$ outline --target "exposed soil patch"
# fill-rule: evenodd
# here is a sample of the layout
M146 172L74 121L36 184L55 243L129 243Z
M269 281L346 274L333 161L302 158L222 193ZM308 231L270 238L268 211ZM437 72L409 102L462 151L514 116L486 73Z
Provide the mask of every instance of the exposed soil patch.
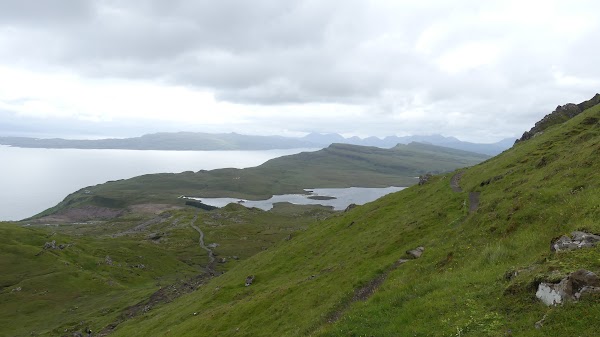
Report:
M195 225L194 224L197 218L197 214L193 219L190 224L190 226L194 229L200 234L199 243L199 244L202 249L207 251L209 259L209 263L206 267L206 269L207 273L211 275L215 275L214 271L213 266L215 262L214 252L208 247L205 245L204 240L204 234L200 228Z
M106 336L113 332L117 326L127 320L149 311L157 305L168 303L185 294L195 291L200 286L209 280L213 276L206 274L200 274L189 279L181 280L173 284L161 288L152 294L149 298L127 308L120 314L117 320L107 326L99 332L97 336Z
M450 182L450 186L453 191L454 192L458 193L462 192L462 188L460 186L460 181L464 173L464 171L463 171L456 174L451 178Z
M348 310L352 303L359 301L365 301L372 296L375 292L383 283L389 274L391 272L396 269L401 265L411 260L407 259L400 259L393 264L383 273L379 275L370 281L365 285L361 287L356 289L352 298L340 308L336 310L330 314L327 320L328 323L333 323L339 320L344 313Z
M478 192L470 192L469 195L469 212L472 213L476 211L478 209L479 205L479 199L480 193Z
M161 288L155 292L147 299L125 309L121 314L116 321L110 324L99 332L98 336L106 336L113 332L117 326L127 320L149 311L154 307L158 305L170 302L179 297L185 294L195 291L198 287L206 282L216 275L213 267L215 260L213 251L204 244L204 233L194 224L198 216L196 215L189 224L200 234L199 243L200 247L208 252L210 262L205 268L205 272L188 279L178 281L175 283ZM160 217L150 220L150 222L155 220L162 221Z
M113 219L122 215L126 212L122 209L118 209L94 206L82 206L84 207L70 208L51 215L42 217L31 222L38 223L54 223L59 222L63 223L82 222L93 220L95 221L100 220L106 220Z
M128 207L128 211L133 213L150 214L156 215L166 211L182 209L184 207L168 204L155 204L150 203L146 204L139 204Z

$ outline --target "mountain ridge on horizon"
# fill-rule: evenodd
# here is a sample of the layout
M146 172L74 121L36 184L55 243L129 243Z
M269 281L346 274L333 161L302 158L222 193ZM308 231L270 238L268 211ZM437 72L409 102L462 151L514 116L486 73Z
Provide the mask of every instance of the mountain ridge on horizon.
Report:
M388 136L381 138L373 136L364 138L355 136L347 138L337 133L320 133L314 132L302 137L269 136L246 135L233 132L229 133L212 133L182 131L178 132L162 132L146 134L138 137L94 139L95 140L81 139L46 138L20 137L0 137L0 145L28 148L63 148L86 149L109 149L202 151L225 150L261 150L303 148L323 148L335 143L391 148L399 144L408 144L412 142L417 142L446 147L489 155L495 155L509 148L513 145L514 139L507 138L495 143L475 143L462 141L454 137L446 137L438 134L428 135L398 136Z

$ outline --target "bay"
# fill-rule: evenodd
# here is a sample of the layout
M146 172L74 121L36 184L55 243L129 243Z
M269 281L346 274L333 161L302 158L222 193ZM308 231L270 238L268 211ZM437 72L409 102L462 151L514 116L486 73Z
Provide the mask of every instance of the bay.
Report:
M272 208L274 203L283 202L287 202L300 205L318 205L331 206L335 210L342 210L351 204L361 205L375 200L387 194L399 191L406 187L397 187L391 186L384 188L365 188L361 187L339 188L325 188L305 189L310 194L295 194L275 195L269 199L265 200L243 200L232 198L216 198L186 197L189 199L197 200L207 205L218 207L223 207L230 203L239 203L247 207L256 207L264 210L268 210ZM312 199L309 197L329 197L332 199L326 199L320 198Z
M0 221L25 219L55 205L71 193L82 188L112 180L125 179L145 174L156 173L176 173L187 171L210 170L220 168L241 168L257 166L273 158L305 151L315 151L319 149L296 149L253 151L167 151L145 150L105 150L21 148L5 146L0 146Z

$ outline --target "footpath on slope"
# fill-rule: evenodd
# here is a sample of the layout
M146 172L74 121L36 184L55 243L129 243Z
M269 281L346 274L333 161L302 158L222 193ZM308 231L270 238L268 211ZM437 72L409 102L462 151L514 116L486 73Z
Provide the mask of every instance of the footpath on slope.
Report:
M465 171L460 171L462 172L457 173L451 178L450 182L450 186L453 192L458 193L463 191L460 185L460 181ZM472 213L478 210L479 204L479 200L480 192L469 192L469 212Z
M214 252L204 244L204 234L199 227L195 225L198 216L197 213L190 222L190 226L200 234L199 243L200 247L208 252L209 260L209 264L205 267L205 271L188 279L182 280L170 285L162 286L147 299L141 301L136 304L124 309L117 319L117 320L100 330L97 336L106 336L113 332L117 326L127 320L137 316L142 313L150 311L154 306L170 302L182 295L189 293L195 290L201 285L216 275L213 266L215 261ZM173 224L177 223L180 219L175 219Z
M196 214L194 218L192 220L190 224L191 227L197 231L200 235L199 240L199 244L202 249L207 251L209 259L209 263L206 267L206 271L211 275L214 276L215 274L213 267L215 260L214 253L210 248L205 245L204 240L204 234L201 229L197 226L196 227L195 222L197 219L198 215Z
M353 297L329 314L326 321L329 325L339 320L342 316L350 307L354 302L361 301L365 301L372 296L383 283L389 274L391 272L403 264L410 261L410 259L400 259L390 266L381 274L370 281L362 287L355 289ZM460 193L463 191L460 185L460 181L464 173L464 170L453 175L450 181L450 186L453 192ZM479 203L479 192L469 192L469 212L472 213L478 209ZM418 258L418 255L413 257Z

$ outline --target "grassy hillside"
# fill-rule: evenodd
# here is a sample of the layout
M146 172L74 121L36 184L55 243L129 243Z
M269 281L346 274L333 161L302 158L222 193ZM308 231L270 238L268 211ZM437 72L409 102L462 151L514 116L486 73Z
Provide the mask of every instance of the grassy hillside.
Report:
M285 204L279 204L269 212L232 205L208 213L191 208L164 212L157 216L146 216L131 214L109 221L41 226L5 223L0 223L0 271L0 336L72 336L75 331L83 332L89 326L96 334L128 318L156 308L164 303L193 290L206 281L210 273L218 275L241 263L253 255L306 228L308 223L327 217L332 211L318 206L291 207ZM204 233L204 242L213 252L216 261L211 263L208 254L199 244L199 233L192 225ZM44 249L45 244L53 241L58 249Z
M336 144L316 152L307 152L273 159L257 167L242 169L221 169L209 171L187 172L176 174L151 174L125 180L115 181L83 189L70 195L58 205L42 213L41 216L52 214L65 209L87 205L114 208L121 208L131 205L145 203L159 203L184 204L176 198L182 195L208 197L229 197L249 199L267 199L274 194L303 193L303 188L408 186L417 182L416 176L429 172L443 172L478 163L489 157L484 155L418 143L412 143L389 149L342 144Z
M547 280L557 280L582 267L600 274L600 247L553 253L549 248L552 239L577 229L600 234L600 106L595 106L567 122L549 127L543 134L524 142L496 157L464 171L460 182L462 192L454 192L449 185L454 174L439 175L423 186L415 186L324 221L313 223L307 230L256 255L202 286L198 290L156 310L150 311L118 327L114 336L514 336L596 336L600 328L600 297L596 295L557 307L547 307L534 297L538 283ZM418 246L426 248L421 258L403 263L396 262L406 256L405 252ZM249 287L243 286L247 275L255 275L255 283ZM538 329L533 326L543 318L543 325Z

